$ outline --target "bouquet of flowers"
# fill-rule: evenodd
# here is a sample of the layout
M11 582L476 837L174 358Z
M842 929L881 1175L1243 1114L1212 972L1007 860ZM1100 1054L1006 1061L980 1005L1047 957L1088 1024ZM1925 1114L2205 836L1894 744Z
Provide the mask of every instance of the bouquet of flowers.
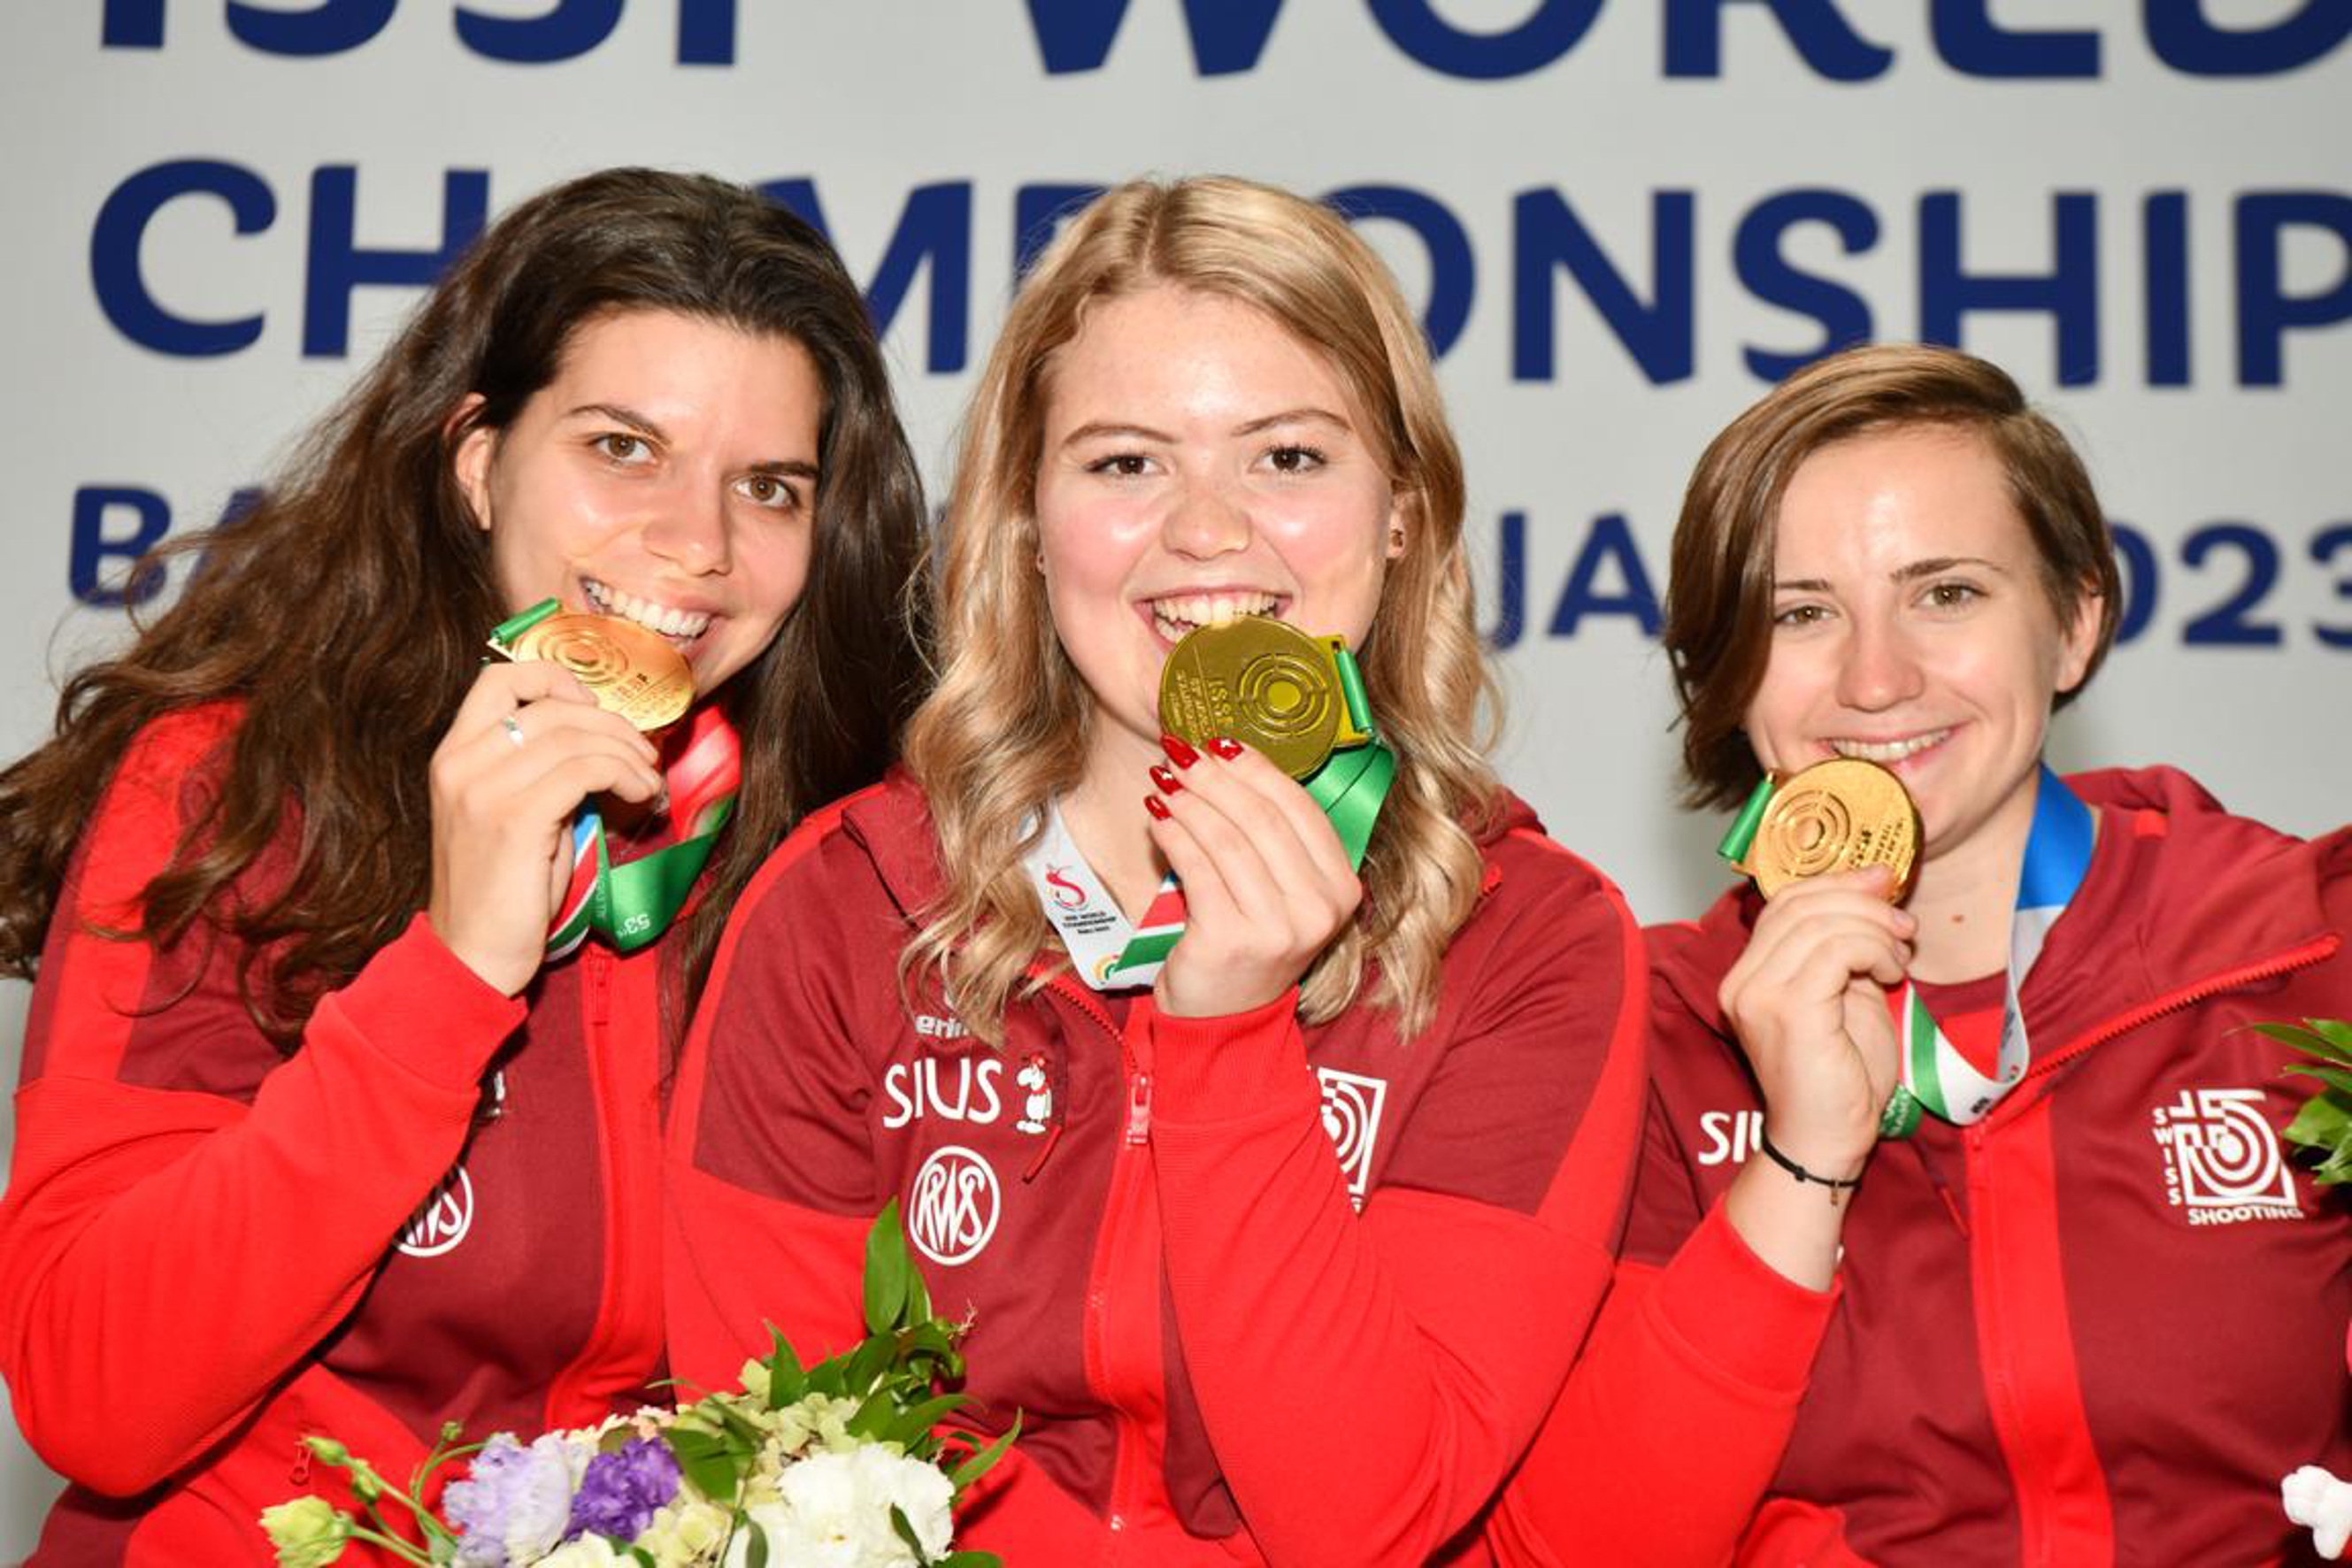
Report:
M2352 1182L2352 1022L2307 1018L2300 1024L2263 1023L2252 1026L2257 1032L2284 1042L2318 1060L2290 1065L2285 1070L2318 1079L2322 1083L2282 1133L2286 1140L2324 1155L2312 1178L2322 1185Z
M405 1488L396 1488L339 1443L319 1436L305 1440L317 1459L346 1471L364 1520L311 1495L265 1510L260 1520L283 1568L326 1568L355 1540L423 1568L760 1568L816 1563L834 1568L998 1568L992 1553L951 1551L952 1506L966 1488L998 1461L1019 1427L983 1446L973 1434L936 1430L963 1398L937 1389L963 1372L956 1344L964 1327L934 1318L927 1289L907 1249L895 1199L868 1233L863 1290L868 1337L853 1351L804 1368L779 1332L770 1355L745 1363L741 1389L522 1442L508 1432L466 1446L452 1423ZM438 1470L462 1461L467 1473L449 1480L436 1507L425 1496Z

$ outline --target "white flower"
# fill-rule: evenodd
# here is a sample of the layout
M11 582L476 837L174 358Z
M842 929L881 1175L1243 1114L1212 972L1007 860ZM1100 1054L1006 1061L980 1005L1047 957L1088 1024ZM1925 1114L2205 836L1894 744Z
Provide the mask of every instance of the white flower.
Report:
M952 1487L938 1467L907 1458L888 1447L866 1446L851 1454L819 1453L787 1467L778 1482L779 1501L748 1510L768 1537L771 1561L818 1568L912 1568L918 1559L892 1526L889 1511L894 1505L903 1512L929 1558L944 1554L950 1543ZM748 1560L749 1540L740 1535L729 1552L727 1568L743 1568Z
M2304 1466L2283 1480L2282 1494L2284 1508L2292 1522L2312 1529L2316 1553L2331 1562L2338 1559L2352 1533L2352 1486L2316 1466Z
M617 1552L602 1535L588 1534L562 1545L539 1561L538 1568L627 1568L632 1560Z

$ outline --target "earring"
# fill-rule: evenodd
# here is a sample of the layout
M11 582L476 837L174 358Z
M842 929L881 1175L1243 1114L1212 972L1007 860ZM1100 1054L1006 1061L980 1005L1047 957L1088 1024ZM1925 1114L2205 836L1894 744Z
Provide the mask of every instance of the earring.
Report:
M1390 527L1389 535L1389 544L1391 552L1402 552L1405 545L1405 531L1402 524L1392 522Z

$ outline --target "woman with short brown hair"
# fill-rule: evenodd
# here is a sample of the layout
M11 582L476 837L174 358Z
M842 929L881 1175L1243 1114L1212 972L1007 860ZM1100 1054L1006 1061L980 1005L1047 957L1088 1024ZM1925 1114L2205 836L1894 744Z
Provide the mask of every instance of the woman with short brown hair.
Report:
M2338 1364L2352 1289L2352 1227L2342 1202L2286 1161L2276 1135L2304 1093L2254 1022L2340 1012L2352 986L2352 833L2305 843L2226 813L2185 775L2163 767L2059 776L2042 762L2051 713L2087 682L2114 637L2119 590L2101 510L2069 445L1997 367L1950 349L1886 345L1836 354L1794 375L1727 427L1699 461L1676 532L1665 637L1685 717L1685 777L1695 802L1737 805L1761 778L1856 758L1893 773L1916 805L1916 883L1885 864L1727 893L1699 921L1652 931L1653 1112L1617 1285L1562 1405L1516 1484L1499 1523L1528 1561L1746 1564L2208 1563L2275 1561L2294 1548L2277 1484L2294 1465L2352 1451Z

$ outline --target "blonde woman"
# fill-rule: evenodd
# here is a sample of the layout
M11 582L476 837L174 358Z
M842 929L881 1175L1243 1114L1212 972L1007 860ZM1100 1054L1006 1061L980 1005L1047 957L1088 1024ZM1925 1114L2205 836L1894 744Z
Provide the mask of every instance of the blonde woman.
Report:
M816 819L770 862L727 937L677 1093L673 1362L687 1379L723 1383L775 1322L808 1354L857 1335L857 1246L875 1209L898 1195L940 1301L969 1311L977 1425L1023 1423L1021 1441L969 1511L965 1541L1020 1562L1479 1562L1476 1523L1559 1385L1605 1279L1640 1090L1638 937L1612 887L1553 844L1493 779L1476 739L1486 686L1461 540L1463 479L1420 331L1375 258L1325 208L1261 185L1204 180L1118 188L1073 223L1013 308L970 412L940 574L942 680L910 728L906 773ZM1244 614L1346 638L1398 771L1358 875L1332 824L1286 773L1223 736L1194 747L1161 735L1155 698L1169 649L1192 626ZM1100 983L1171 871L1188 906L1185 932L1148 984Z

